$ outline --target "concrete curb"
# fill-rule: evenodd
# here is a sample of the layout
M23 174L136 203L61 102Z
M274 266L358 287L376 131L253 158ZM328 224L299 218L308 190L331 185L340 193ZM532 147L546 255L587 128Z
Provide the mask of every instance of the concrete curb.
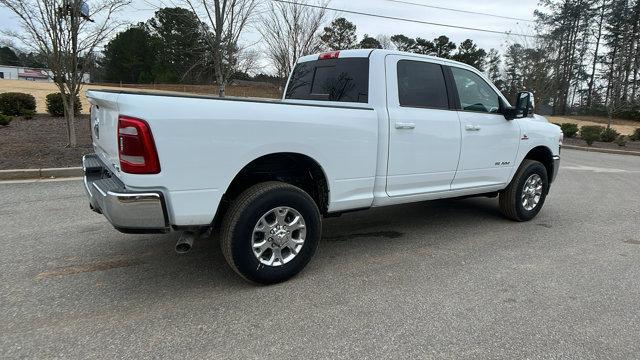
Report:
M569 145L562 145L562 149L568 149L585 151L590 152L596 152L603 153L616 154L629 155L640 156L640 152L634 151L617 150L611 149L607 149L588 147Z
M24 180L28 179L51 178L77 177L83 175L83 171L82 167L69 167L67 168L54 168L32 169L22 169L0 170L0 180Z

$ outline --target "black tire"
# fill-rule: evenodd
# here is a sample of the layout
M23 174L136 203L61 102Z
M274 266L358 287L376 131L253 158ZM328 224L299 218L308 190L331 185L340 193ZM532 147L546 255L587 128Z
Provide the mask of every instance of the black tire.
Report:
M545 201L549 188L549 182L546 167L541 163L534 160L525 159L517 171L507 188L500 193L499 200L500 209L504 216L512 220L519 221L528 221L535 217L541 209ZM524 184L533 174L539 175L542 180L542 193L536 206L530 210L526 210L521 200Z
M227 211L222 223L221 244L222 251L228 263L233 270L248 281L264 284L271 284L284 281L298 274L308 263L316 251L321 235L321 224L320 213L314 200L305 192L299 188L286 183L273 181L257 184L244 191L231 205ZM295 257L288 262L278 266L263 265L255 256L251 244L254 227L262 216L269 211L280 206L285 206L293 208L301 214L306 224L306 237L302 247Z

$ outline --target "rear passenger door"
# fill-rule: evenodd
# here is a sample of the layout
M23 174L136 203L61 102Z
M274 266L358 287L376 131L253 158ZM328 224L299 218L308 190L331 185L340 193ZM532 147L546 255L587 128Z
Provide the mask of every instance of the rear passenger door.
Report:
M461 142L460 123L456 111L450 110L454 104L449 102L449 94L453 89L447 89L444 72L440 63L435 60L413 57L390 55L385 60L387 79L387 105L389 120L389 142L386 192L390 196L405 196L450 190L456 171L459 159Z

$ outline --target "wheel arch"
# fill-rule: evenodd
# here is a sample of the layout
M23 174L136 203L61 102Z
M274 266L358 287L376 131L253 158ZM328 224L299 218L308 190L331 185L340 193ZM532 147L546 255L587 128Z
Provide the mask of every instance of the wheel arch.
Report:
M299 152L274 152L259 156L248 162L237 172L225 190L214 220L220 218L232 200L239 196L244 190L258 183L269 181L281 181L301 188L313 198L320 211L324 216L327 212L329 201L329 186L328 177L325 170L316 159Z
M549 181L554 178L554 174L553 154L550 148L543 145L539 145L529 150L522 160L522 162L528 159L537 161L543 164L545 167Z

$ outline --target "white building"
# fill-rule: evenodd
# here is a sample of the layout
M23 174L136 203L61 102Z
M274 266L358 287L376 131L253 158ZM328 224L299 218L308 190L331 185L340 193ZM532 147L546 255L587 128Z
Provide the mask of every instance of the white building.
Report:
M4 79L17 80L22 80L46 82L53 82L53 74L50 70L46 69L38 68L32 68L17 66L0 65L0 80ZM83 82L86 83L90 82L90 78L89 74L84 74L83 78Z

